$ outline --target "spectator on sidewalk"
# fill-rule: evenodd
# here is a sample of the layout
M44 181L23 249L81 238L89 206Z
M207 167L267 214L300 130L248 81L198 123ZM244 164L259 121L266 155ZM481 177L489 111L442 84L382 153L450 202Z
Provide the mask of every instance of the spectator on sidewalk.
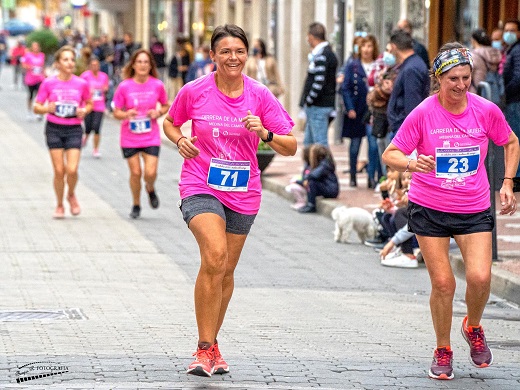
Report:
M435 85L433 95L427 98L408 115L383 156L385 163L402 172L414 172L409 192L408 222L409 230L415 233L431 280L430 304L436 339L434 356L428 376L435 379L453 379L453 352L451 348L451 336L453 305L456 283L449 259L450 236L454 237L461 251L465 266L467 315L462 322L462 334L470 348L470 357L474 366L482 368L492 364L493 356L488 346L480 321L490 294L492 253L491 249L494 211L490 211L490 196L485 164L489 141L504 147L505 161L505 176L500 193L500 215L512 215L517 211L517 205L513 190L513 177L518 166L520 151L518 139L507 123L501 110L493 103L477 95L467 92L470 86L473 63L469 50L456 41L442 46L433 63L432 80ZM417 151L417 159L407 157Z
M194 61L189 65L188 72L186 78L186 82L192 81L198 78L206 75L214 71L216 67L209 55L210 48L206 45L203 45L196 49L195 57Z
M511 128L516 135L520 137L520 20L510 20L505 23L504 28L503 40L507 46L506 57L506 61L503 72L506 105L505 110L505 116ZM520 165L514 176L520 176Z
M47 114L47 121L45 127L46 142L49 150L54 172L54 178L53 182L57 203L53 218L58 219L63 219L65 215L63 200L66 184L68 189L66 198L70 205L70 213L75 216L80 214L81 210L75 191L78 180L78 170L81 151L81 146L83 130L81 124L86 115L92 110L92 103L89 87L87 82L74 74L76 53L73 47L67 45L62 47L56 52L54 65L58 72L57 76L51 76L43 81L36 97L34 107L35 113L40 115Z
M177 145L179 153L184 160L179 185L182 200L180 206L183 218L199 244L201 263L195 287L195 311L198 329L198 343L195 360L189 365L187 373L206 377L229 372L229 367L221 355L217 338L224 320L234 289L234 271L239 261L241 252L260 206L261 194L260 172L256 155L259 140L267 141L272 149L283 155L294 155L296 151L296 140L292 134L293 122L281 104L266 87L242 73L248 55L249 45L245 32L236 25L216 26L211 39L211 57L217 66L216 71L185 85L175 99L164 122L163 127L166 136ZM192 122L191 134L187 137L181 131L181 126L191 118ZM219 126L213 125L218 120Z
M166 50L164 45L162 41L161 42L155 34L151 39L150 46L150 51L155 61L160 80L165 82L165 74L166 64L165 60L166 56Z
M307 190L307 205L297 210L301 213L312 213L316 212L316 199L319 195L325 198L337 198L339 194L339 181L336 172L336 166L331 152L329 148L320 144L314 144L310 146L309 155L309 171L302 183Z
M306 206L307 202L307 190L304 184L307 179L308 175L310 171L310 148L313 146L308 146L303 148L302 153L302 158L304 166L303 170L301 175L295 177L290 180L290 184L285 187L286 192L291 193L294 199L294 202L291 206L292 209L297 210Z
M413 47L414 52L423 60L428 70L431 67L428 52L425 46L418 41L413 37L412 29L412 25L409 20L405 19L401 19L397 24L397 28L407 33L412 37Z
M275 58L267 52L265 42L261 39L255 39L253 46L253 56L249 57L246 63L244 73L250 77L258 81L267 86L270 91L277 97L278 97L284 93L284 89L277 63Z
M300 107L304 108L306 116L306 122L304 132L304 145L308 146L314 143L319 143L328 147L328 134L329 118L334 109L336 84L335 80L338 61L330 45L326 40L326 31L325 26L317 22L315 22L310 25L308 30L307 41L311 49L308 57L309 63L307 71L307 75L300 101Z
M425 64L413 50L413 41L411 36L402 30L398 30L393 32L390 38L391 52L396 58L399 67L399 71L394 83L388 104L387 115L391 131L391 138L396 134L408 114L424 100L429 95L429 81L428 70Z
M502 58L501 53L499 50L491 46L491 38L489 37L484 29L479 28L473 31L471 41L473 49L471 53L473 57L473 63L472 80L470 88L470 92L477 93L477 88L480 82L486 81L486 76L489 71L497 72L499 64Z
M491 46L495 48L500 51L501 55L501 60L498 67L498 71L501 76L503 73L503 68L506 61L506 46L505 46L502 38L503 36L503 29L499 28L497 28L492 31L491 38Z
M8 51L7 42L5 35L3 31L0 31L0 77L1 75L2 71L4 64L5 66ZM0 87L0 91L2 89L1 85Z

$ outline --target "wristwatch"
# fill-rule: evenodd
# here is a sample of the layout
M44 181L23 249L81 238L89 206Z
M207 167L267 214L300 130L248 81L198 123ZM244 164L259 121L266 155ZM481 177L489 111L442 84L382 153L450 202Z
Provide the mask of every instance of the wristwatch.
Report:
M274 136L274 133L270 131L268 131L268 134L266 139L262 139L263 142L268 143L272 141Z

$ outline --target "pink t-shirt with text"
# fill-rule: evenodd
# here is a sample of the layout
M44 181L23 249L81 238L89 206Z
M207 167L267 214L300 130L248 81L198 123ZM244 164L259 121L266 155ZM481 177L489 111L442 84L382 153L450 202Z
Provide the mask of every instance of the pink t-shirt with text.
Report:
M436 95L430 96L408 115L392 142L402 152L409 155L416 149L418 154L432 155L436 161L436 169L428 174L414 172L408 198L413 202L425 207L444 212L469 214L484 211L490 207L490 188L484 163L488 148L488 138L500 146L507 144L511 130L501 111L496 105L481 97L467 92L468 103L464 112L460 114L452 114L442 107Z
M57 124L66 125L77 125L82 123L82 120L76 116L76 110L85 106L86 102L90 99L90 90L87 82L78 76L72 75L70 79L66 81L61 80L56 76L52 76L45 79L42 83L36 97L36 102L43 104L46 102L56 102L56 112L47 114L47 121Z
M42 82L45 78L44 70L45 68L45 57L44 53L40 52L36 53L32 52L26 52L24 56L20 59L21 63L25 65L29 65L29 67L26 71L24 80L26 85L31 86L35 85Z
M164 85L160 80L150 76L145 83L138 83L131 79L127 79L121 82L115 92L113 99L114 107L123 110L127 110L135 107L139 113L137 117L131 120L123 120L121 124L120 141L121 148L138 148L161 145L160 130L156 119L149 118L146 113L151 109L157 109L158 102L162 105L168 103L167 94Z
M103 72L99 71L96 76L92 71L88 70L83 72L80 77L86 80L89 85L93 104L93 111L100 112L105 112L105 92L108 88L109 84L109 78L107 74Z
M257 214L261 200L261 182L256 153L259 141L257 134L248 131L241 120L250 110L253 115L259 116L265 128L279 135L287 135L295 124L280 103L265 86L243 74L244 90L241 96L234 98L227 97L217 88L213 72L185 85L178 94L169 111L175 126L180 126L188 120L192 120L192 136L198 136L195 146L201 151L197 157L184 160L179 185L181 199L198 194L210 194L214 196L227 207L237 212L248 215ZM241 182L240 177L246 180Z

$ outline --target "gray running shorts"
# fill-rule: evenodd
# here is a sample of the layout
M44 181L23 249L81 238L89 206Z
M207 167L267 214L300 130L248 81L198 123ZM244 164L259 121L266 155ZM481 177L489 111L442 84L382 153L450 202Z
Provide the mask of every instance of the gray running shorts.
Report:
M230 209L221 203L217 198L212 195L206 194L198 194L182 199L179 206L184 220L188 226L192 218L199 214L206 213L213 213L218 215L226 222L226 232L234 234L247 235L250 231L256 217L256 214L252 215L241 214Z

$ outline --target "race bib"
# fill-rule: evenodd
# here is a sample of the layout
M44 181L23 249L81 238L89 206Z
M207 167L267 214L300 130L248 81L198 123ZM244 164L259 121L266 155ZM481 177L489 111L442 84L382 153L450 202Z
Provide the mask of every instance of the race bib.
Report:
M60 102L56 102L56 104L55 115L62 118L73 118L77 116L77 112L78 104L77 102L58 101Z
M38 75L42 74L43 70L43 68L38 66L34 66L32 69L32 73L36 75Z
M222 191L235 192L248 192L248 184L250 176L250 161L232 161L213 158L212 157L209 169L207 183L209 187Z
M92 94L92 100L97 101L103 100L103 91L100 89L93 89Z
M137 134L146 133L151 131L151 118L147 117L143 117L139 118L135 118L129 121L130 131Z
M480 146L473 146L471 147L449 148L436 148L436 177L441 178L465 177L475 175L479 166L480 158Z

